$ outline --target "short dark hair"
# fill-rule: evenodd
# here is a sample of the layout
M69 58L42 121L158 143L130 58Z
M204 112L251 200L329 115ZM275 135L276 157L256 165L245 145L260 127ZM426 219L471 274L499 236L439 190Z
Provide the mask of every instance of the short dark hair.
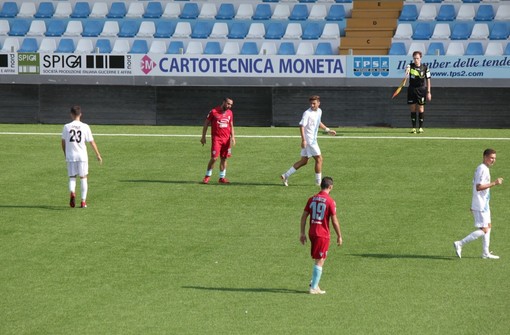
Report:
M483 155L484 157L494 154L496 154L496 150L489 148L485 150L484 151Z
M71 114L76 115L74 116L78 116L82 114L81 109L81 107L77 105L76 105L72 107L71 108Z
M329 188L331 186L333 186L333 178L329 177L324 177L321 182L321 184L320 186L322 190Z
M320 101L320 97L321 96L315 95L309 97L309 102L317 100L318 101Z
M419 55L421 59L423 56L422 57L422 52L420 51L414 51L412 55L414 58L415 55Z

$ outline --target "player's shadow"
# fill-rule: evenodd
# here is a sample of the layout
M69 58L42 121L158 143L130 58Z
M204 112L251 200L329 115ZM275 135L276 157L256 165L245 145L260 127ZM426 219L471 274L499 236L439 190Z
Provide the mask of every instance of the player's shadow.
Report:
M452 260L458 257L450 256L427 255L407 254L390 254L384 253L380 254L372 253L364 253L362 254L349 254L352 256L367 258L390 259L418 259L441 260Z
M60 206L40 205L4 205L0 204L0 208L13 209L35 209L54 210L67 210L71 207L67 206Z
M288 294L305 294L309 291L280 288L243 288L221 287L214 287L192 286L181 286L185 289L190 289L210 291L234 292L247 293L267 293Z

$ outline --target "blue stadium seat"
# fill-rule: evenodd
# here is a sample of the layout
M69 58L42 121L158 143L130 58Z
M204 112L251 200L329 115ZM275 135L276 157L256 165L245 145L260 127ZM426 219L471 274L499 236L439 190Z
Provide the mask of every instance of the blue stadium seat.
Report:
M504 55L510 55L510 42L508 43L507 44L504 51Z
M495 13L492 5L483 4L478 7L478 9L474 18L475 21L491 21L495 18Z
M471 32L472 28L470 24L466 22L456 22L454 26L451 34L450 39L455 40L464 40L468 39L471 34Z
M147 4L147 6L143 15L144 18L159 18L162 16L163 12L163 8L160 1L152 1Z
M249 24L242 22L236 21L235 23L234 21L230 27L229 34L226 36L230 39L244 39L246 36L249 30Z
M291 13L289 17L289 20L305 20L307 19L309 14L307 5L303 4L296 4L292 9Z
M329 42L321 42L317 44L315 52L315 55L334 55L331 45Z
M317 0L299 0L300 3L313 3L317 2Z
M191 38L195 38L204 39L208 38L211 33L212 29L212 24L211 22L203 21L198 21L194 26L192 30L191 37Z
M74 42L72 39L68 38L62 38L59 43L56 50L55 49L55 53L72 53L75 51L75 47Z
M240 52L241 55L258 55L259 51L256 42L244 42Z
M10 30L8 34L10 36L25 36L28 31L29 31L30 25L30 21L17 19L12 21L10 26Z
M125 37L129 38L130 37L135 37L135 36L138 32L140 23L139 21L131 20L123 20L121 23L120 29L118 35L120 37Z
M107 15L105 16L108 18L123 18L127 15L127 10L126 6L124 2L113 2Z
M181 41L171 41L169 44L166 54L180 54L184 53L184 43Z
M154 35L155 38L170 38L173 34L175 30L175 25L170 21L165 21L158 21L156 24L156 31Z
M508 26L506 22L495 22L490 32L489 39L494 40L503 40L508 38L509 36L509 30Z
M305 27L302 34L301 39L306 40L310 40L319 39L322 33L322 26L319 24L315 22L308 22Z
M138 40L134 40L130 50L129 53L132 54L147 54L149 50L149 48L146 40L144 39L140 39Z
M38 46L37 39L35 38L24 38L23 42L22 43L18 52L37 52L38 50Z
M392 43L389 51L389 55L406 55L407 53L405 43L401 42L396 42Z
M463 3L480 3L480 0L462 0Z
M199 13L199 8L197 3L186 3L182 9L181 13L178 18L185 19L195 19L198 17Z
M445 55L445 51L444 46L442 42L431 42L429 45L427 52L427 55Z
M222 53L222 51L220 43L216 41L208 41L205 46L204 48L204 52L202 53L207 54L218 55Z
M82 34L83 37L96 37L100 35L103 29L104 25L104 21L89 20L85 20L84 26Z
M70 16L72 18L87 18L90 14L91 10L90 6L88 2L76 2L73 11Z
M230 20L234 18L235 16L235 9L233 4L231 3L222 3L219 8L217 13L215 17L218 20Z
M67 26L67 22L62 20L58 20L54 19L47 22L47 28L45 34L45 36L54 37L62 36L63 35L65 31Z
M440 7L438 14L436 17L437 22L438 21L452 21L455 19L456 15L455 8L453 5L449 4L445 4Z
M418 12L417 7L415 4L407 4L403 6L399 19L401 21L413 21L417 20L418 16Z
M34 15L35 18L50 18L54 15L55 9L52 2L41 2L36 13Z
M0 11L0 17L7 18L12 18L16 17L19 11L19 9L16 2L5 2L3 5L1 10Z
M477 55L482 55L484 54L484 50L483 45L479 42L470 42L467 46L464 55L474 56Z
M427 22L421 22L417 24L416 23L412 37L413 40L429 40L432 35L432 29L431 25Z
M282 42L279 47L277 53L279 55L295 55L295 48L293 43L291 42Z
M261 2L276 3L280 1L281 0L264 0Z
M424 0L425 3L440 3L444 0Z
M335 0L336 3L351 3L354 1L352 0Z
M267 27L266 33L265 36L266 39L281 39L283 36L285 32L285 28L283 24L279 22L270 22Z
M345 18L345 9L343 5L341 4L334 4L330 6L328 13L325 19L329 21L335 21L344 20Z
M252 17L253 20L267 20L271 18L272 14L271 8L269 4L265 4L263 3L261 4L257 4L255 11Z
M111 43L109 39L97 39L96 44L96 49L97 49L99 53L111 53L112 49Z

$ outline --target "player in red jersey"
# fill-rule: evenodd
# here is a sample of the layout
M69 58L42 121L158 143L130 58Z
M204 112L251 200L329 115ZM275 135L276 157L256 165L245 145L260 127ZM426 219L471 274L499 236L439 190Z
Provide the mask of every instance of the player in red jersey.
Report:
M233 118L233 113L230 108L233 106L233 100L229 98L224 98L222 104L212 109L207 116L203 127L202 136L200 141L203 146L206 142L206 136L209 125L211 126L211 158L207 166L206 176L202 179L204 184L208 184L212 174L212 170L216 161L220 156L220 166L219 183L225 184L230 182L226 178L227 158L231 156L231 146L235 146L235 142Z
M341 246L343 242L339 221L336 214L336 203L329 195L333 187L333 179L330 177L324 177L321 182L321 191L309 199L304 209L301 220L300 242L304 245L306 241L305 227L308 216L310 216L309 238L311 242L311 255L315 263L313 268L312 279L310 285L310 294L324 294L325 292L318 287L322 272L322 268L326 259L330 241L330 228L329 226L330 218L337 236L337 245Z

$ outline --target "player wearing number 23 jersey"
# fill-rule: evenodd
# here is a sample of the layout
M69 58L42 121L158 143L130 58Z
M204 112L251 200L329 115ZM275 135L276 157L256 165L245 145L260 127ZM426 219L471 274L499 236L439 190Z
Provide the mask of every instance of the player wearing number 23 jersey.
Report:
M65 125L62 134L62 138L65 143L65 153L67 162L88 162L88 157L86 143L94 140L91 131L90 127L86 124L78 120L73 120L73 121Z

